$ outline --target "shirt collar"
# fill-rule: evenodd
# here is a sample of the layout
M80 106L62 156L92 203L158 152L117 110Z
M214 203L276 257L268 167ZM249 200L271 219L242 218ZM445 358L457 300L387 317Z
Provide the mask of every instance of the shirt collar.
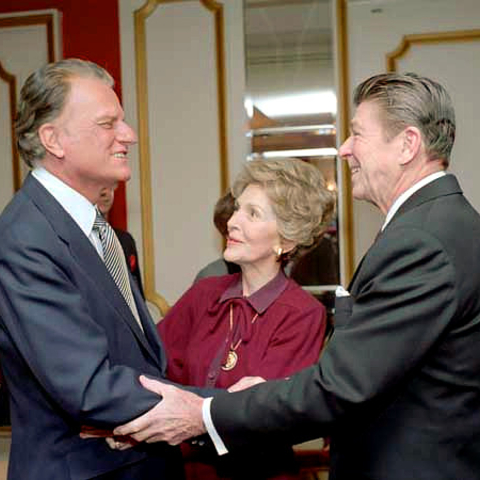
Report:
M397 198L388 212L381 230L383 231L401 206L409 198L417 191L428 184L441 177L446 175L446 172L442 170L442 171L434 173L424 178L415 184L403 193Z
M261 288L248 297L244 297L242 293L242 274L238 275L237 280L230 285L220 298L219 303L235 298L244 298L255 310L258 314L262 314L280 295L286 288L288 284L288 279L281 268L279 272L274 278Z
M78 225L88 238L90 235L96 215L96 211L94 205L82 195L42 167L34 167L32 174L47 190L60 204Z

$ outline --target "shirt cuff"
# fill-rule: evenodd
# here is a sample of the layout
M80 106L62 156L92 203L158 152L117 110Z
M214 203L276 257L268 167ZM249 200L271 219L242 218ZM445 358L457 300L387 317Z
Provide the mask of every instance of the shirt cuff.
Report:
M212 441L219 456L227 454L228 450L217 432L212 420L210 408L213 397L205 398L202 405L202 418L208 433Z

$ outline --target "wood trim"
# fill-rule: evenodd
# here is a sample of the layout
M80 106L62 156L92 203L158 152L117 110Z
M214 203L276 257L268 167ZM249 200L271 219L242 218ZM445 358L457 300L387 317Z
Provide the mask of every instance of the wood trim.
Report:
M200 0L203 5L209 10L213 12L215 19L216 60L217 72L217 83L218 99L217 104L218 108L219 132L220 172L220 179L221 195L227 190L229 183L228 161L227 140L226 99L226 83L225 60L225 42L224 23L223 4L219 3L214 0Z
M154 267L155 263L155 256L153 236L152 198L151 179L151 166L149 142L148 95L145 21L156 9L159 5L169 3L178 3L188 1L198 1L214 15L215 27L218 103L220 168L220 185L221 193L227 190L228 184L228 170L226 117L224 25L223 5L213 0L148 0L145 4L134 12L134 24L136 67L139 152L139 162L141 193L141 208L143 251L143 268L145 280L145 295L147 300L157 306L164 316L168 310L169 305L163 296L156 292Z
M142 7L134 12L135 44L136 62L137 99L139 150L139 160L140 180L143 256L144 287L146 299L155 305L164 316L170 307L164 298L155 291L155 280L154 273L155 258L152 223L152 206L151 173L150 151L148 143L149 133L147 74L146 49L145 20L154 10L157 4L156 0L149 0Z
M350 119L349 70L348 33L347 0L336 0L336 23L338 70L338 90L337 101L339 110L341 113L339 144L343 143L348 136ZM344 283L348 284L354 272L354 260L355 256L354 245L353 203L351 189L351 178L348 163L338 158L339 166L343 180L342 185L342 192L343 214L342 221L340 225L340 234L344 239L344 248L343 257L345 276Z
M9 27L16 27L36 25L45 25L47 34L48 61L53 62L56 60L55 55L54 32L54 19L53 14L37 14L33 15L22 15L0 18L0 28Z
M36 25L45 25L46 29L48 62L54 62L56 59L55 53L54 30L54 17L53 13L42 14L22 15L4 17L0 17L0 28L5 28L20 27ZM16 77L12 74L6 71L0 61L0 78L4 80L9 86L10 107L11 127L12 159L13 184L15 193L20 188L22 181L22 174L20 160L15 138L15 129L14 125L16 116L17 100L17 94Z
M21 175L20 162L15 136L16 101L16 77L12 74L6 71L0 60L0 79L4 80L8 84L10 109L10 126L11 140L12 162L13 184L15 193L20 188L21 184Z
M392 72L397 71L397 64L398 60L405 56L413 45L430 44L434 44L450 42L461 42L480 41L480 29L474 29L472 30L466 30L439 32L420 34L416 34L404 35L398 47L393 51L386 55L386 65L387 71Z

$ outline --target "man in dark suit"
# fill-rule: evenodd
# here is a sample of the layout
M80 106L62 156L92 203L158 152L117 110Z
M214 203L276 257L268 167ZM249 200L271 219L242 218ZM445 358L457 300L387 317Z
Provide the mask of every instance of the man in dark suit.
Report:
M72 59L47 65L30 76L22 88L16 130L20 154L32 170L21 188L0 216L0 362L11 396L12 440L8 478L26 480L106 479L116 480L184 478L178 450L163 443L156 446L139 445L124 451L110 449L103 438L81 439L79 434L83 426L110 429L149 410L159 402L159 396L142 388L137 377L142 372L158 378L164 375L166 360L154 326L136 284L129 277L121 252L117 255L114 237L95 207L102 188L129 179L128 149L136 140L135 132L124 122L124 114L113 88L113 80L105 70L90 62ZM112 260L119 269L116 273L111 268Z
M340 149L340 155L349 163L354 197L372 202L386 215L382 231L358 267L348 290L339 289L335 314L335 331L318 364L287 379L264 383L235 394L220 393L210 402L155 381L141 381L145 386L165 396L157 409L116 430L140 440L166 440L174 444L193 434L200 434L208 430L220 453L252 440L282 439L294 443L323 435L332 436L330 480L460 480L479 480L480 474L480 274L476 259L480 258L480 217L465 198L455 177L446 173L455 136L455 117L450 98L442 86L428 78L390 73L371 77L358 86L354 98L356 112L351 124L351 134Z

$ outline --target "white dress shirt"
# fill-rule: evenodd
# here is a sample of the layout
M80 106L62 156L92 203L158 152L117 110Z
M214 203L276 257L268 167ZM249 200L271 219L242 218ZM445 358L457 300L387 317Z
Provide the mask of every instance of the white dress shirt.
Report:
M408 189L397 198L387 213L384 223L381 229L383 231L401 206L409 198L417 191L423 187L437 179L442 177L446 175L446 172L442 170L443 171L436 172L424 178L418 182Z
M32 174L42 185L60 204L63 208L73 219L91 242L103 261L103 250L97 232L93 230L93 226L96 216L96 210L94 205L82 195L42 167L35 167Z

